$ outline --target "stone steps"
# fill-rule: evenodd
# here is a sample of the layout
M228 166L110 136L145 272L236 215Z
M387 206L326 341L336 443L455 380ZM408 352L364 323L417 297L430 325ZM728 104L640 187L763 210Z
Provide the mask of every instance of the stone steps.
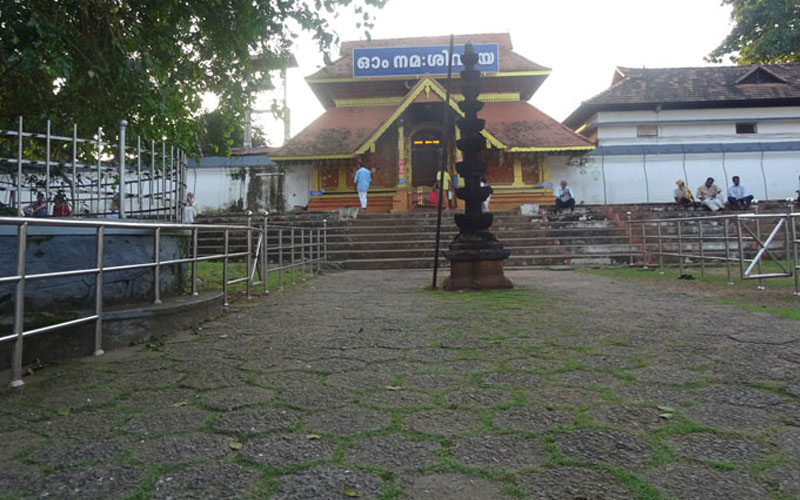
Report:
M574 213L554 213L548 209L523 215L519 210L495 213L492 233L513 252L505 265L510 268L570 265L606 265L628 262L631 244L635 252L641 252L645 240L648 252L653 253L658 249L655 225L645 226L644 239L637 221L659 218L704 217L714 215L702 209L689 210L669 204L644 204L640 205L584 205L577 207ZM355 212L319 212L295 213L273 216L269 224L274 229L281 225L321 227L327 219L328 260L338 262L348 269L422 269L432 267L435 244L436 214L433 210L395 214L358 214L354 217ZM724 223L711 220L703 224L704 237L717 239L703 246L707 256L724 256ZM221 253L223 232L203 231L198 238L200 254ZM682 246L684 254L699 253L696 239L699 230L696 223L687 222L681 226ZM441 249L445 251L458 232L451 212L442 214ZM677 232L674 223L661 226L664 250L677 253ZM239 214L230 217L222 215L204 218L201 222L244 224L247 218ZM229 243L232 249L239 250L246 248L245 234L230 233ZM785 203L761 203L760 213L785 213ZM736 229L731 225L729 234L731 254L737 253ZM629 210L634 222L633 235L629 236L627 230L627 214ZM277 244L277 233L270 231L270 246ZM285 246L290 243L289 231L285 230L283 240ZM253 225L260 224L260 217L253 217ZM441 259L442 267L448 266L446 259ZM294 242L299 245L299 234Z

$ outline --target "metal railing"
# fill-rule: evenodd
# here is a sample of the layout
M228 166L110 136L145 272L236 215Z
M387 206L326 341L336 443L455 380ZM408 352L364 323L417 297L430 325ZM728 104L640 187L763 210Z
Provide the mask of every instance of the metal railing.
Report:
M756 203L754 213L699 217L633 220L628 212L627 227L629 250L629 265L634 266L636 258L644 269L657 262L660 274L664 274L665 259L678 266L681 276L689 265L699 265L701 277L705 277L707 265L715 263L725 265L728 285L733 285L734 266L738 266L740 280L757 280L759 290L765 290L764 280L778 278L794 278L794 295L800 296L800 260L800 241L797 227L800 222L800 213L793 212L790 204L786 213L758 214ZM777 272L764 272L763 267L764 262L770 262L777 268ZM768 233L762 230L766 227L770 229Z
M153 273L152 290L153 304L161 303L161 271L164 266L179 265L191 265L191 295L199 295L197 263L207 261L222 261L222 290L224 306L229 306L230 286L244 282L247 299L252 298L252 288L261 285L265 294L269 293L269 273L277 273L279 290L283 291L284 273L290 273L291 283L296 284L296 270L304 282L306 274L319 274L327 257L327 221L323 221L323 227L304 227L268 224L268 213L265 212L261 225L253 225L250 213L247 225L214 225L128 222L99 220L0 217L0 226L16 226L16 259L13 275L0 277L0 285L13 283L13 325L11 334L0 335L0 342L13 341L10 387L22 387L23 343L25 338L87 323L94 323L94 355L104 354L102 342L104 309L103 277L105 273L139 269L151 269ZM93 312L71 320L36 328L25 330L25 284L32 281L94 274L95 295ZM94 266L63 271L28 273L26 269L26 251L28 244L28 228L45 227L94 228L95 248ZM152 231L153 249L151 258L144 262L111 266L104 264L104 248L106 241L106 229L131 229ZM161 259L161 240L163 235L190 231L192 242L186 256L165 260ZM222 252L199 255L199 234L204 232L222 232L224 241ZM247 273L241 277L230 277L230 262L239 258L247 263ZM245 248L237 248L230 243L231 234L244 234L246 238Z
M47 205L53 205L58 193L69 206L73 215L103 214L109 211L116 201L120 219L137 214L142 217L180 222L186 191L186 175L187 157L182 149L162 141L148 140L134 134L134 141L126 138L128 122L120 119L116 144L106 139L106 132L101 128L91 132L92 137L79 137L77 125L73 125L68 134L54 133L51 121L47 121L44 131L24 131L23 118L19 116L16 129L0 129L0 202L22 214L24 206L35 201L38 193L43 193Z

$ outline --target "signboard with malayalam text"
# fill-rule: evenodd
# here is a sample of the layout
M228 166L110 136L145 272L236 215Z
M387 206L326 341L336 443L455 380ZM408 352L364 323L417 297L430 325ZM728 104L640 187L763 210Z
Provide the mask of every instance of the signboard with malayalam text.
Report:
M447 75L449 45L431 45L433 46L353 48L353 78L377 77L418 76L428 73L432 75ZM499 73L499 49L497 44L474 44L473 46L478 56L478 63L475 68L483 73ZM456 74L464 69L461 58L464 52L465 45L454 45L454 51L452 72Z

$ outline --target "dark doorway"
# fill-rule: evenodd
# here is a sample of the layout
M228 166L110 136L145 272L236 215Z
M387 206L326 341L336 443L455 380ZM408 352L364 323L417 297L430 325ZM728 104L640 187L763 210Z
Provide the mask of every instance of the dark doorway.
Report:
M442 135L440 131L429 129L415 133L412 139L412 186L432 186L435 181L436 170L440 168L443 152Z

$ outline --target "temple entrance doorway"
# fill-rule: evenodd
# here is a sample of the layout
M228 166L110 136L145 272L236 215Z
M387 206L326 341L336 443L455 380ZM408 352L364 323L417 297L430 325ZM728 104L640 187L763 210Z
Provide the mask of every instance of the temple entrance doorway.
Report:
M426 186L431 187L434 183L437 169L440 168L443 151L442 134L440 131L432 129L427 129L417 132L412 138L411 150L412 152L412 187Z

